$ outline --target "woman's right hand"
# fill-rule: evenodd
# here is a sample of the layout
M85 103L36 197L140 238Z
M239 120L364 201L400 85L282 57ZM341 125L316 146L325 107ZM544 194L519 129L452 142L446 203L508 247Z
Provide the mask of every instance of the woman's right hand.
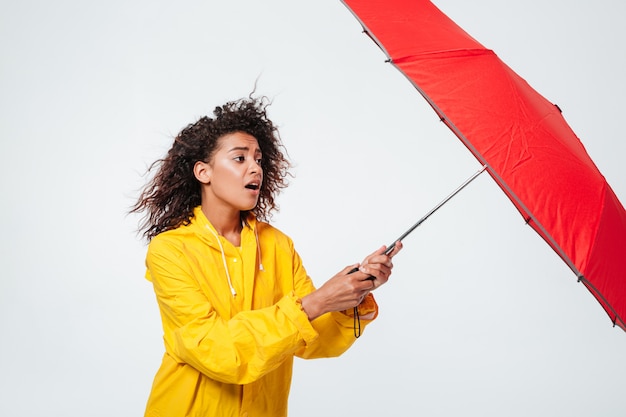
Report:
M302 298L302 307L311 321L325 313L333 311L341 311L349 309L359 305L363 299L374 287L374 281L369 278L370 274L362 272L358 269L360 265L356 264L346 267L330 279L315 291Z

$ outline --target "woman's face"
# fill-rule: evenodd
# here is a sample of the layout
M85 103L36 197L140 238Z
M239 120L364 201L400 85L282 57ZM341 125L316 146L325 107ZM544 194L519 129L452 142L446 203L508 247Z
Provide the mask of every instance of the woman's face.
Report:
M228 209L239 211L247 211L253 209L258 202L263 176L261 165L262 154L256 138L246 133L240 132L235 132L222 136L218 141L217 148L207 166L208 183L204 187L203 200L206 198L209 207Z

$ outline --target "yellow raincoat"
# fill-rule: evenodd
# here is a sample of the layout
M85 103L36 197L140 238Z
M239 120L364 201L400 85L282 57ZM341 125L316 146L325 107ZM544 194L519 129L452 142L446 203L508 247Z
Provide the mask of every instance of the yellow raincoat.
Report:
M342 354L355 341L351 310L345 313L328 313L310 322L301 307L299 299L315 289L303 266L290 238L266 223L258 222L251 216L241 232L241 248L220 237L198 206L190 224L160 234L153 238L148 248L146 276L153 284L160 311L164 333L165 352L162 363L155 377L146 412L146 417L207 416L275 417L286 416L294 355L304 358L334 357ZM376 303L370 293L359 308L362 315L378 311ZM369 320L362 320L362 326L368 325Z

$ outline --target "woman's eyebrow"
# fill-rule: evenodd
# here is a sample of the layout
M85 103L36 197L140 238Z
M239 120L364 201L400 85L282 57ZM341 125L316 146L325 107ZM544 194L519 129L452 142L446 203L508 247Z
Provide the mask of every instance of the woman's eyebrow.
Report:
M246 152L250 150L250 148L246 146L237 146L232 148L227 152L242 151L246 151ZM255 150L255 154L262 154L262 151L258 148L256 149Z
M241 146L242 147L237 146L239 147L234 147L230 149L229 148L229 152L238 151L248 151L249 149L249 147Z

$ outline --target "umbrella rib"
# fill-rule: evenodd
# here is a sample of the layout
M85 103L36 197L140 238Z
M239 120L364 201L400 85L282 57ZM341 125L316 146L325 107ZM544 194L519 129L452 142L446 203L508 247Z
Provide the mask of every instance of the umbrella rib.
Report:
M365 33L381 50L387 57L391 62L391 57L385 48L383 47L381 42L371 32L361 19L352 9L352 8L347 5L345 1L341 1L350 12L353 16L360 24L362 28L363 33Z
M592 294L602 305L611 310L615 317L612 320L614 328L617 325L625 331L626 331L626 325L623 320L615 309L601 293L597 289L593 284L582 275L578 275L578 282L580 282L587 287Z
M485 48L463 48L461 49L435 50L419 54L407 55L401 57L389 58L389 61L398 64L402 64L404 63L418 61L422 59L429 59L436 58L440 59L451 58L465 57L483 55L496 55L492 50Z

